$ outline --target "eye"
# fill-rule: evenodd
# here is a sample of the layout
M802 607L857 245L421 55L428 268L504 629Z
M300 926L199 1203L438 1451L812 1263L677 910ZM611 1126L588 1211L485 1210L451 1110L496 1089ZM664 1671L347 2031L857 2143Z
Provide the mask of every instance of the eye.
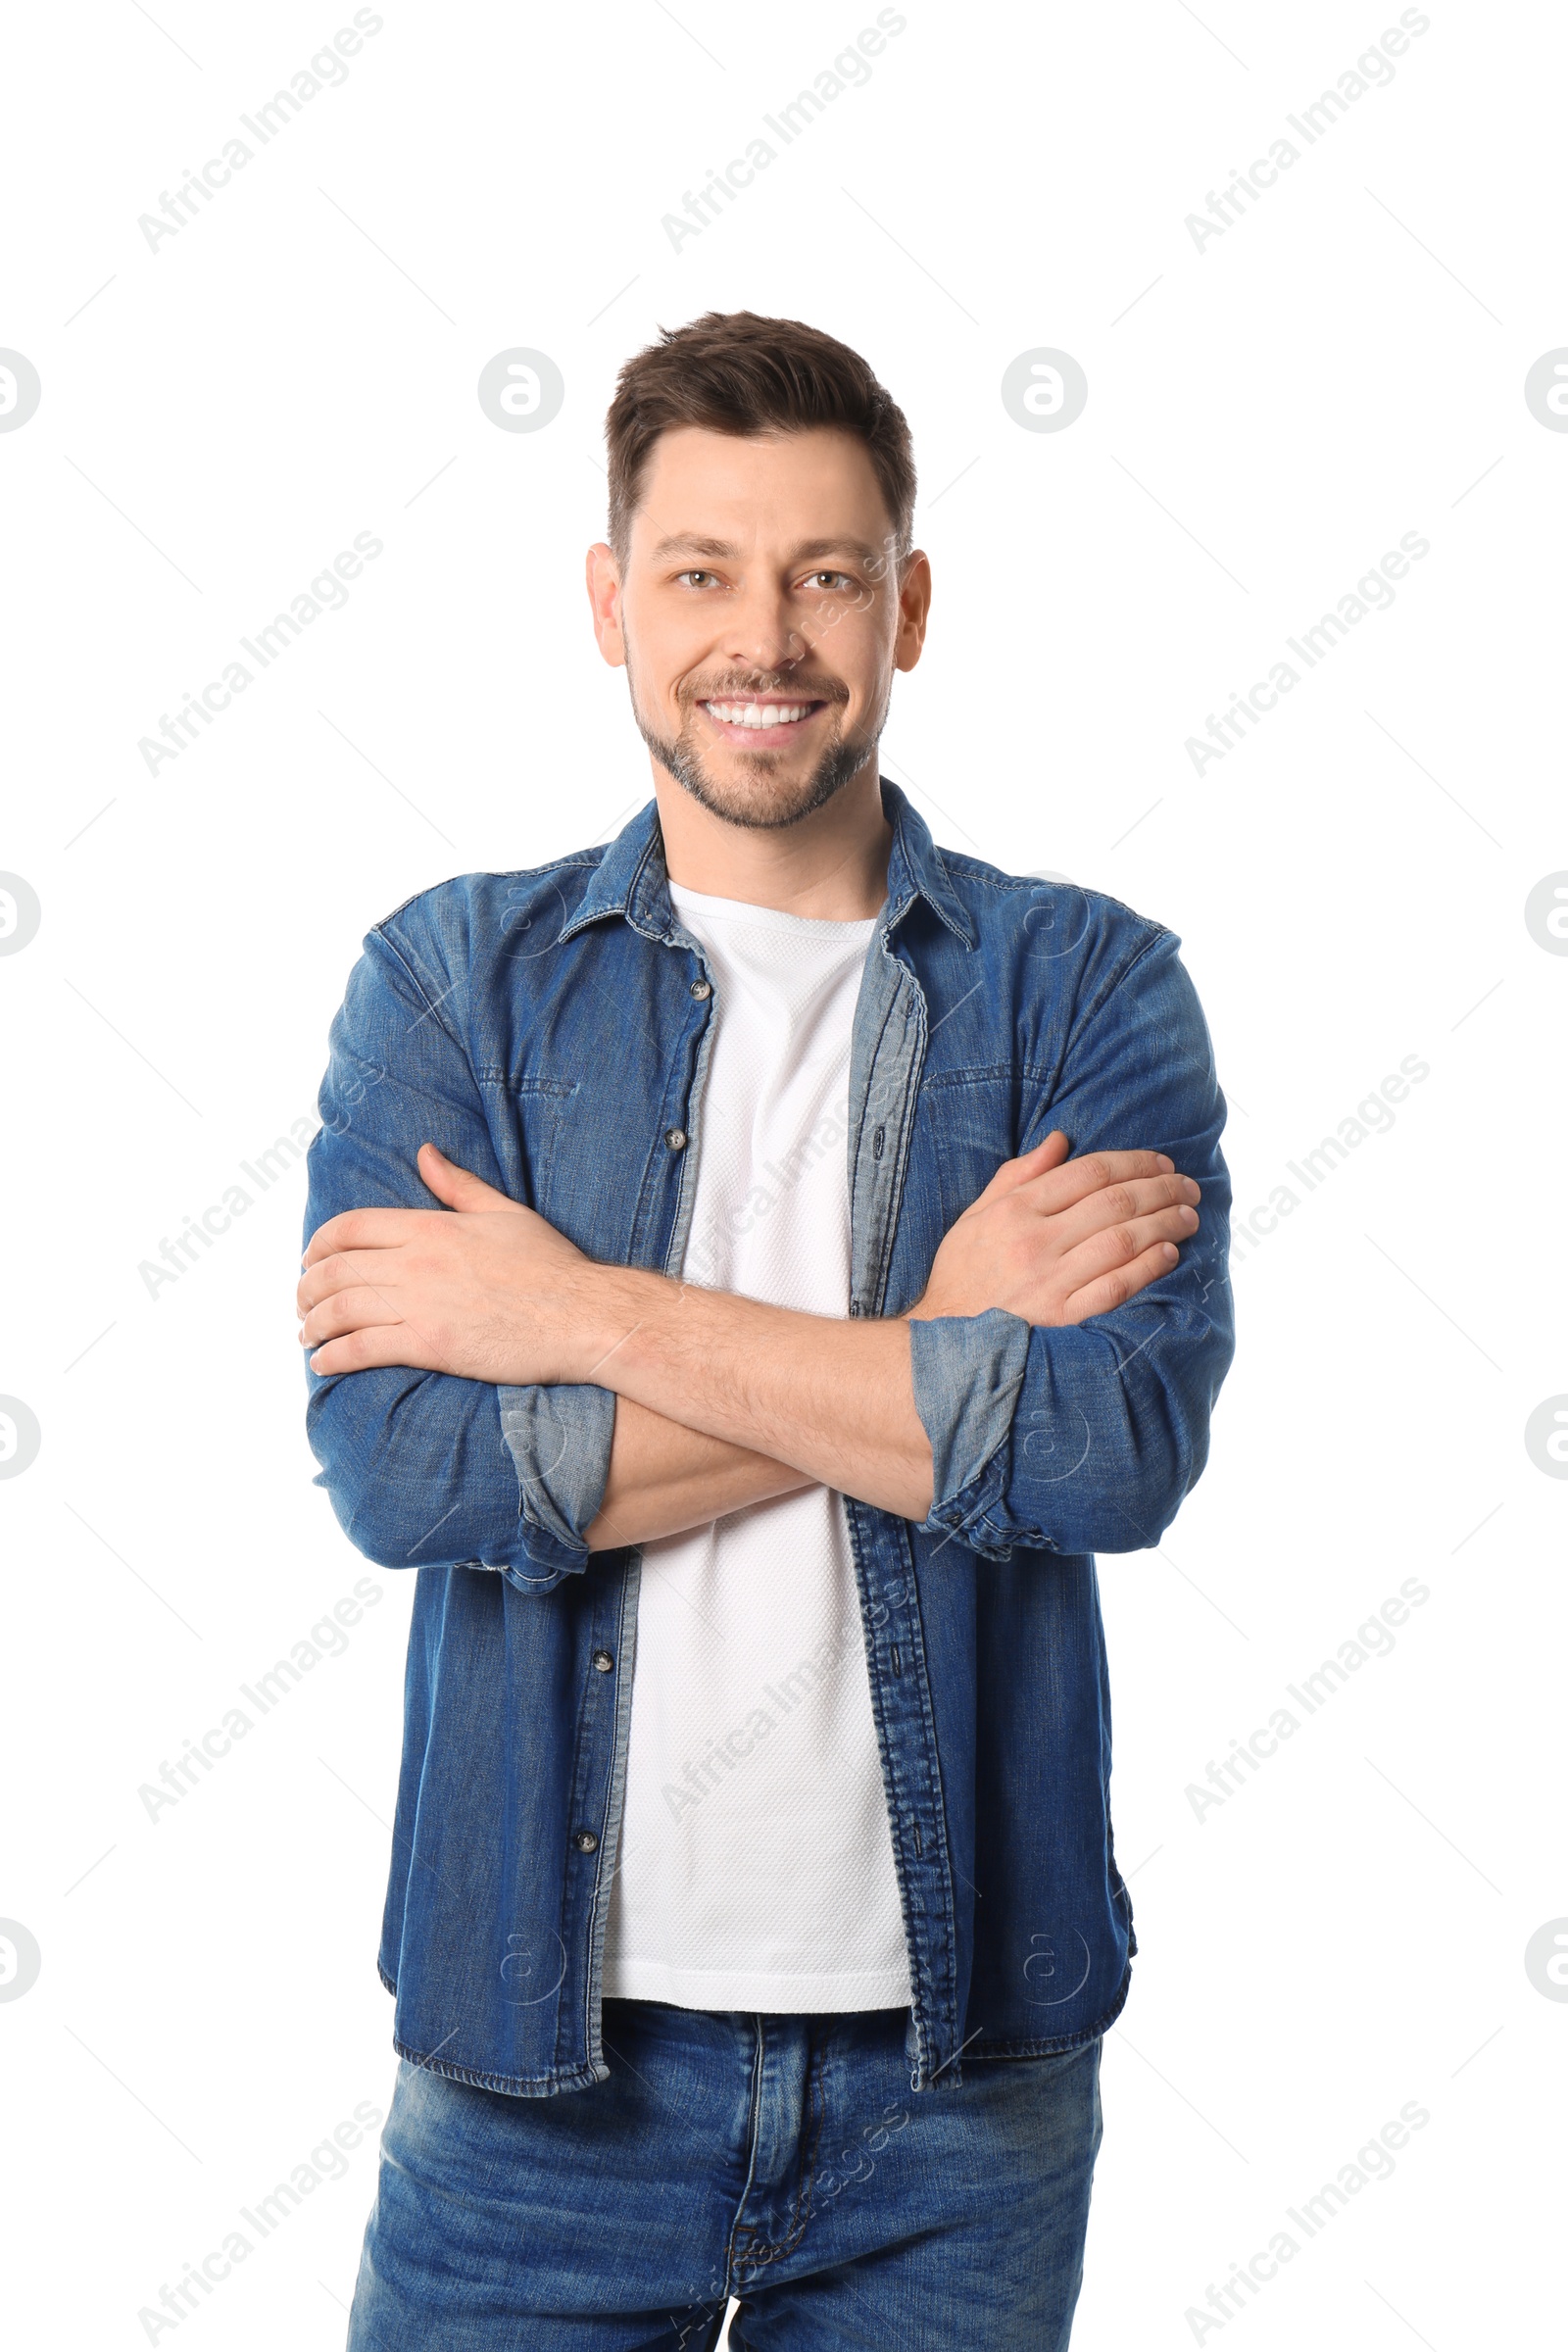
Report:
M823 569L808 575L808 584L818 587L851 586L853 583L849 574L839 570Z
M700 583L716 579L716 573L693 567L676 575L677 581L683 584Z

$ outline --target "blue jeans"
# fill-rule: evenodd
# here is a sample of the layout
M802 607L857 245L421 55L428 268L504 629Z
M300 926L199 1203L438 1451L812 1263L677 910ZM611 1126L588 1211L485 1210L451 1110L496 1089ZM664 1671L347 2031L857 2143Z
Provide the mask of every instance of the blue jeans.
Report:
M351 2320L349 2352L711 2352L729 2296L740 2298L730 2343L741 2352L1066 2352L1080 2282L1093 2167L1101 2139L1100 2037L1056 2056L971 2062L959 2086L910 2091L906 2009L816 2016L690 2011L653 2002L610 1999L603 2014L612 2080L583 2090L530 2098L483 2090L400 2061Z

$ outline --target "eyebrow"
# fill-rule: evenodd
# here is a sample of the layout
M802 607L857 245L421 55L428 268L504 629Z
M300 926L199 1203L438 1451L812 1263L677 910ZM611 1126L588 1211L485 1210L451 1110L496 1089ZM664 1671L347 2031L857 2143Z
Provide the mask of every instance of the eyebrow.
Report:
M848 556L866 565L880 561L880 551L852 537L825 537L799 543L790 553L791 565L832 555ZM699 534L683 533L665 536L652 550L652 561L661 562L675 554L687 554L721 561L734 559L741 552L731 543Z

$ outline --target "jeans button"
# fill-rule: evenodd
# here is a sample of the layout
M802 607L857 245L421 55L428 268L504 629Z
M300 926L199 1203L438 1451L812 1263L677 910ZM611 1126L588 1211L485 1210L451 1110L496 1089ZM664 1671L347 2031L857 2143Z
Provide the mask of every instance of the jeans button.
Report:
M599 1842L597 1836L590 1831L582 1830L573 1835L572 1842L577 1851L584 1854L590 1854L596 1850Z
M664 1140L668 1149L672 1152L679 1152L685 1148L688 1140L686 1131L678 1127L671 1127L665 1131Z
M709 999L712 993L710 984L705 979L693 980L690 986L689 992L692 998L701 1002Z
M612 1654L606 1649L601 1648L594 1651L591 1662L595 1670L603 1675L612 1671L613 1661Z

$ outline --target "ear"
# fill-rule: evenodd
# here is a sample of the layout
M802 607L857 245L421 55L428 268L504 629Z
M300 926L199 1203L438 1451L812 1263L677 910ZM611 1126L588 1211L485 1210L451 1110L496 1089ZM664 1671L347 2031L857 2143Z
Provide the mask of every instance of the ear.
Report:
M932 594L932 581L929 561L923 550L914 550L905 564L899 583L899 616L895 647L895 666L901 670L911 670L918 661L923 647Z
M586 582L597 643L605 661L612 666L624 666L625 650L620 609L621 586L619 564L609 544L600 542L589 549L586 561Z

